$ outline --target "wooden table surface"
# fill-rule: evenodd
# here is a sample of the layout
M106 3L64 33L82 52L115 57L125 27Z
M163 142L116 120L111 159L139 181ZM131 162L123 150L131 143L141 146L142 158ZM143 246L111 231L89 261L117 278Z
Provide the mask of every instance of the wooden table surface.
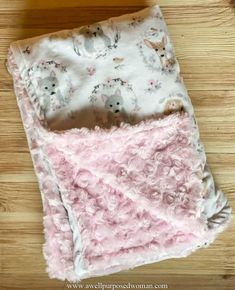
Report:
M45 263L42 253L42 245L44 241L42 222L42 207L40 195L18 109L12 87L12 80L4 66L7 50L11 41L67 28L71 28L141 9L146 5L144 1L136 0L90 1L61 0L55 1L48 0L42 1L0 0L0 289L68 289L68 283L49 279L45 271ZM160 4L172 38L183 76L194 106L202 140L205 146L209 163L217 183L226 194L232 207L235 208L235 50L235 17L227 2L220 0L163 0L157 2ZM81 284L113 283L120 284L126 283L137 284L168 284L168 289L196 289L235 289L235 229L233 221L229 228L209 248L200 250L186 258L169 260L140 267L109 276L84 280Z

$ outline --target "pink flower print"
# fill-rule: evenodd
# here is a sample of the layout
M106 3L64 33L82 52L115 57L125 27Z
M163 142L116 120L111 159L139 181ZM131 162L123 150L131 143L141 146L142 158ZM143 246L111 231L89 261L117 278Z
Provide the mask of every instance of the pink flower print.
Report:
M151 80L148 80L148 86L146 90L144 91L149 92L154 92L158 90L161 86L161 83L158 81L153 79L149 79Z
M44 60L40 60L39 63L39 64L43 66L44 65L46 65L46 62Z
M96 68L94 67L87 67L87 72L89 76L91 76L95 74L96 72Z
M109 85L111 84L112 80L111 78L107 78L105 82Z
M151 78L148 82L149 86L153 87L156 83L156 81L152 79Z
M143 18L137 17L132 17L132 20L129 24L129 26L135 27L136 26L139 24L141 24L143 20L141 19Z

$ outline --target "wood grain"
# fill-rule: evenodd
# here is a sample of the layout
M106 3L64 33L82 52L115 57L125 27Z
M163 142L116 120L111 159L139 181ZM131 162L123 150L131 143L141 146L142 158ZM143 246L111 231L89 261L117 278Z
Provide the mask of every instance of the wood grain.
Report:
M45 263L42 253L42 245L44 241L42 222L42 205L36 177L34 173L27 143L12 87L12 80L5 68L6 53L10 43L15 40L34 36L62 29L74 27L115 16L136 11L145 6L145 1L137 0L114 0L80 1L74 0L60 1L44 0L46 1L0 0L0 7L0 196L0 289L68 289L67 283L55 280L50 280L45 272ZM208 162L217 183L229 198L231 206L235 207L235 64L235 19L234 12L228 5L228 0L163 0L158 2L162 8L181 68L181 72L194 106L202 141L206 148ZM169 289L189 290L208 289L234 289L235 283L235 230L234 220L228 230L219 236L212 246L196 252L184 259L174 259L140 267L112 275L82 281L81 285L98 283L167 284Z
M55 2L54 0L41 1L39 0L10 0L12 1L6 0L1 0L0 5L0 10L14 10L25 9L23 10L35 9L54 8L58 8L71 7L69 8L78 7L92 7L97 6L95 7L103 6L107 7L128 6L146 6L146 4L151 5L157 3L162 6L194 6L198 5L203 6L208 6L225 7L229 1L225 0L190 0L186 1L178 0L158 0L160 1L152 0L114 0L110 1L104 0L98 0L94 1L92 0L80 1L74 0L64 1L60 0Z

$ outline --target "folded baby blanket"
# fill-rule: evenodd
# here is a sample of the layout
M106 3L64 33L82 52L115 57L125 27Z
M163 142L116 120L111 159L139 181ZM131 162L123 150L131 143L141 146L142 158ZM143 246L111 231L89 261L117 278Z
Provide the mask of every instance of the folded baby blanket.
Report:
M130 268L171 258L185 257L197 249L209 245L230 222L231 210L223 193L216 187L206 161L204 149L199 139L198 129L192 105L181 77L179 67L160 8L156 6L152 6L136 13L125 15L76 29L63 31L15 42L10 47L7 66L13 77L15 91L43 201L45 242L43 251L47 264L47 270L51 278L65 279L75 281L94 276L105 275Z

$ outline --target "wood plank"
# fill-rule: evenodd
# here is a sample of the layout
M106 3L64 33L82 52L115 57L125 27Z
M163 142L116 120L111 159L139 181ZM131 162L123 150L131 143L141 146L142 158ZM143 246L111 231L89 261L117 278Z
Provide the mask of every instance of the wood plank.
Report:
M104 0L97 0L95 1L91 0L81 1L73 0L69 0L65 2L63 1L43 0L40 1L36 0L11 0L10 2L7 0L1 0L0 5L0 10L15 10L15 9L19 10L24 9L22 10L35 9L45 9L45 7L51 9L61 7L59 8L76 7L90 7L105 6L105 7L109 6L113 7L118 6L138 6L142 7L144 6L157 4L161 6L196 6L198 5L203 6L207 6L214 7L212 6L227 7L229 0L205 0L207 1L201 0L188 0L183 2L180 0L120 0L114 0L110 1Z
M37 273L37 275L29 273L27 273L27 275L20 273L12 273L2 274L1 277L1 290L19 290L32 289L32 284L34 290L51 290L56 289L54 290L68 289L65 284L65 282L54 279L49 279L45 271L44 273ZM221 280L220 285L223 280L222 276L220 279ZM227 281L226 279L225 282Z
M35 9L27 10L20 10L0 12L0 28L13 28L44 29L52 29L56 30L61 29L67 29L74 28L78 26L104 20L108 18L122 15L128 13L132 13L140 10L142 7L130 7L126 6L118 7L84 7L47 9L39 10ZM189 8L186 6L173 7L162 7L162 13L169 28L172 25L188 29L193 27L196 28L210 27L214 29L219 28L225 31L230 28L235 21L233 16L233 12L229 7L193 6ZM192 33L196 32L195 28ZM8 24L6 25L6 20Z
M38 184L36 182L32 183L15 183L17 182L12 183L8 183L0 182L0 212L7 212L9 213L14 212L21 213L25 212L29 213L34 212L32 213L42 213L42 207L41 196L39 192Z

